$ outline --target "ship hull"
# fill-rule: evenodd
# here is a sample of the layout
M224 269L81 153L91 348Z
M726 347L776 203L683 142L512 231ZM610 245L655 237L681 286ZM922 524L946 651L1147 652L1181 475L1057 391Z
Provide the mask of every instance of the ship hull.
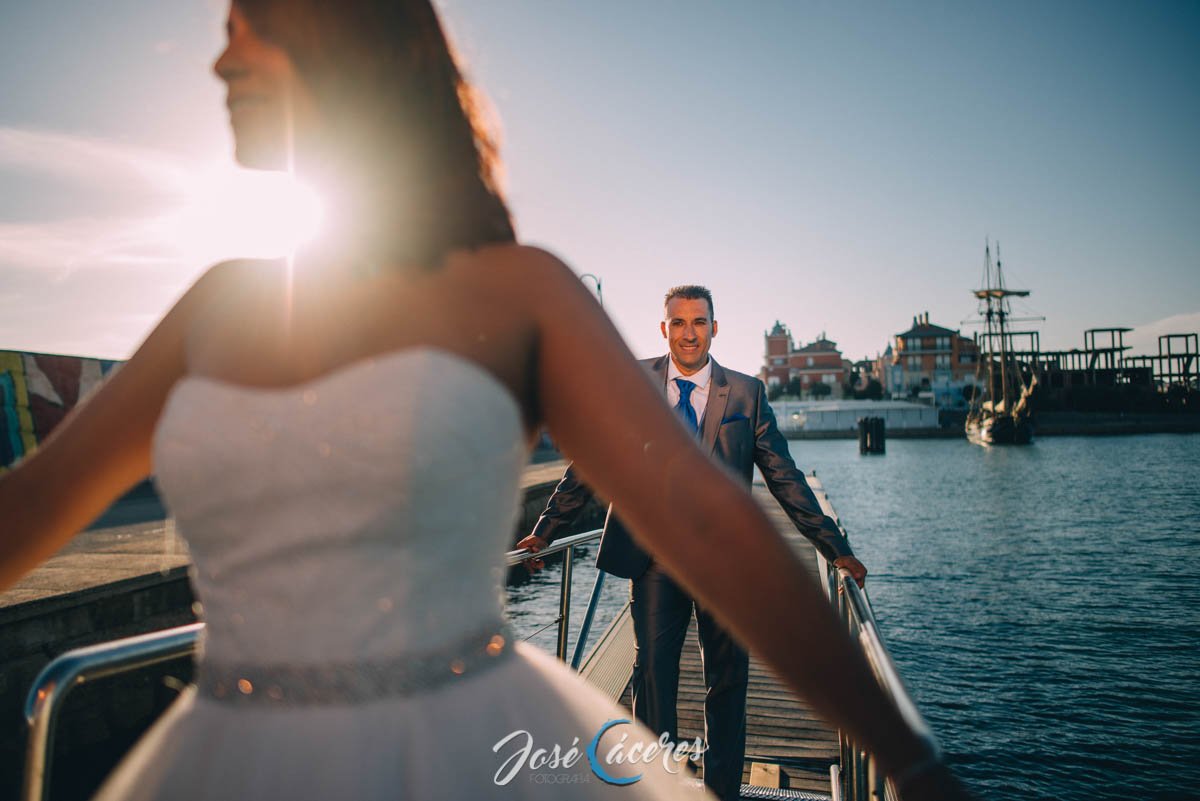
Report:
M966 432L968 439L979 444L992 445L1016 445L1032 443L1033 427L1031 421L1025 418L1015 419L1009 416L970 418L966 424Z

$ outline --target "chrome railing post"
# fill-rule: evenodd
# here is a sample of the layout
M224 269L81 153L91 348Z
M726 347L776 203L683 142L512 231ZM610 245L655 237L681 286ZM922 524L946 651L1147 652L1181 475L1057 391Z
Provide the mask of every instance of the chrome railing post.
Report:
M578 670L585 650L598 601L604 584L606 573L602 570L598 569L588 604L578 637L571 663L572 669Z
M867 773L870 790L870 795L871 801L886 801L885 792L885 778L883 774L880 770L877 761L873 755L868 755Z
M559 625L556 653L560 660L566 661L570 618L570 594L572 582L572 574L574 546L567 546L563 559L560 592Z
M830 782L831 792L830 801L846 801L842 778L842 773L840 765L830 765Z
M851 744L847 743L847 747L848 751L843 755L843 760L840 766L841 772L841 776L844 798L848 801L856 801L856 797L854 785L853 754L853 749Z

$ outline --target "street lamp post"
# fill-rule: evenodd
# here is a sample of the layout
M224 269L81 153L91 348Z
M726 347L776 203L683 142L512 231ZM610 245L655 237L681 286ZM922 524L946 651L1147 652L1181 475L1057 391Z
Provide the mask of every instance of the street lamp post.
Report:
M580 276L580 281L591 278L595 283L595 290L599 303L603 308L602 282L600 278L594 274L590 273L586 273Z

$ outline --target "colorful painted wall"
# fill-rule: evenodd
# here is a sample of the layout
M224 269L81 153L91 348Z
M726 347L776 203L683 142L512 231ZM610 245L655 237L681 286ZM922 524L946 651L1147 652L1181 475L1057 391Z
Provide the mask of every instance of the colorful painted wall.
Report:
M65 356L0 350L0 472L37 447L78 401L103 380L121 362L72 356Z

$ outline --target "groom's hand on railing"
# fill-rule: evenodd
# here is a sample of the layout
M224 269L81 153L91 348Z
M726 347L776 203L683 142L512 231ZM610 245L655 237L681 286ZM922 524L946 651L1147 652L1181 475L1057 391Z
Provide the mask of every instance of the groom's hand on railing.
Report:
M548 541L531 533L515 544L515 549L525 549L535 553L540 551L548 546ZM530 574L544 567L544 560L537 558L531 558L521 562Z
M860 588L864 587L865 579L867 572L866 568L856 557L848 555L837 558L834 562L835 567L847 570Z

